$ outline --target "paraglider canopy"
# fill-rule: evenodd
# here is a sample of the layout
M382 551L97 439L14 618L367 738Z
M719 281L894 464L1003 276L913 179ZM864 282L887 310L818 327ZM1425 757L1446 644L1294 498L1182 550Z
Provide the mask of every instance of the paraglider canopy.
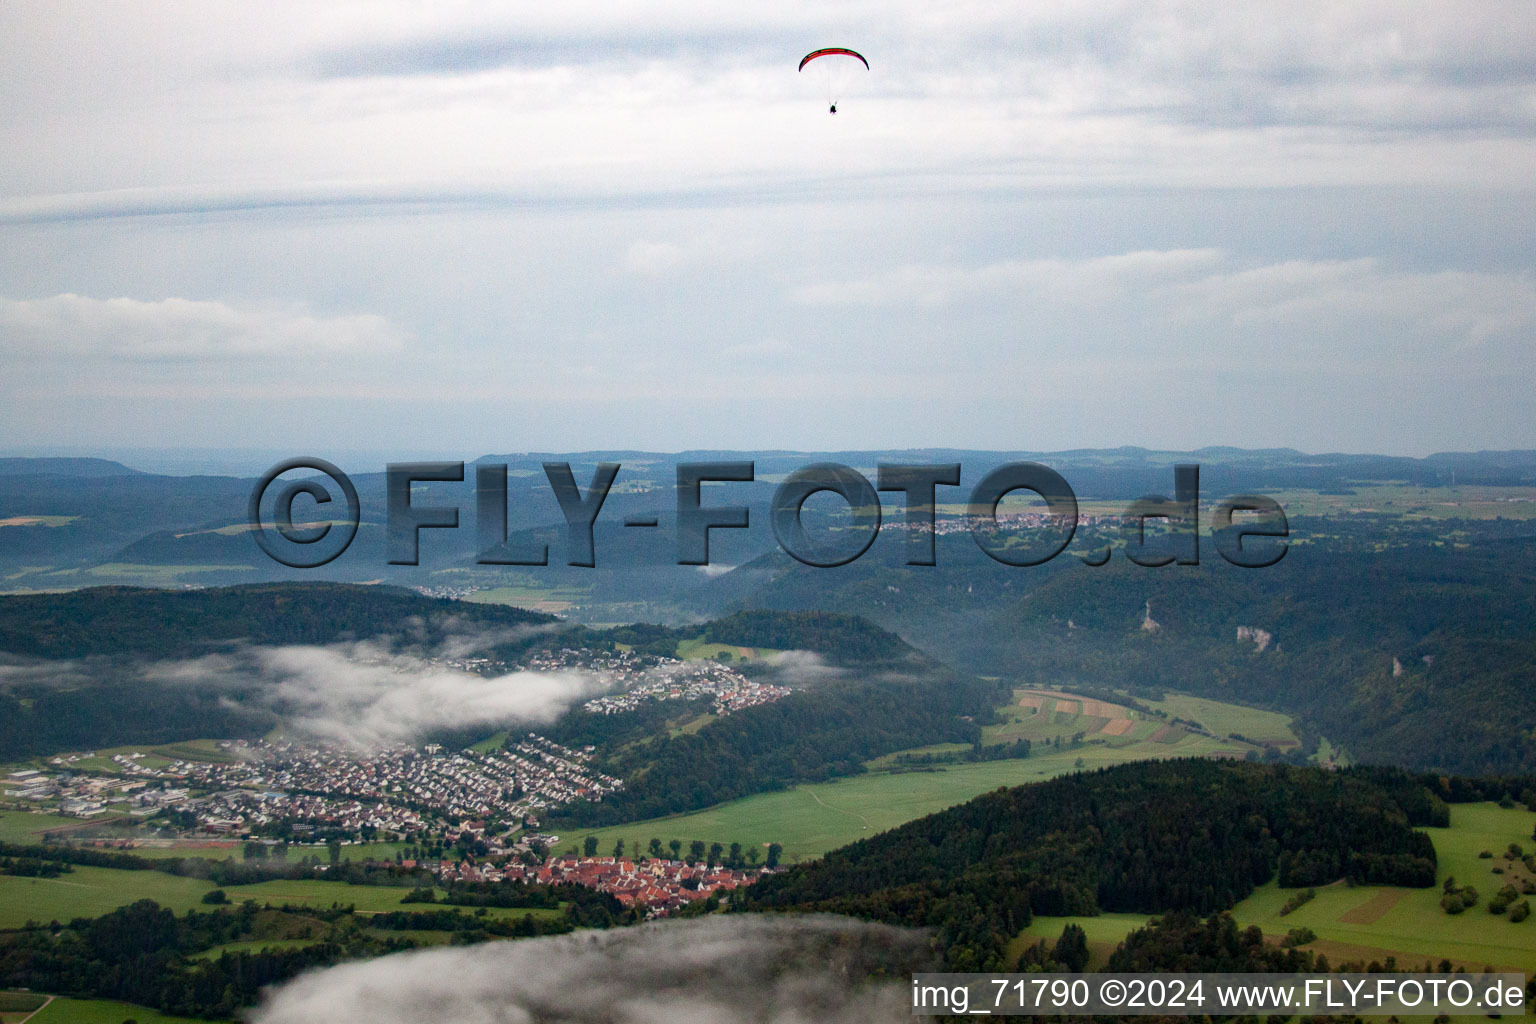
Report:
M818 58L837 55L855 58L864 64L865 68L869 70L869 63L863 56L854 50L838 47L830 47L813 51L804 56L800 62L797 70L802 71L808 63Z
M869 63L863 55L851 49L840 47L829 47L812 51L802 58L797 70L803 72L808 65L813 65L812 72L822 80L830 113L836 114L840 93L848 83L850 73L857 70L858 65L862 64L865 70L869 70Z

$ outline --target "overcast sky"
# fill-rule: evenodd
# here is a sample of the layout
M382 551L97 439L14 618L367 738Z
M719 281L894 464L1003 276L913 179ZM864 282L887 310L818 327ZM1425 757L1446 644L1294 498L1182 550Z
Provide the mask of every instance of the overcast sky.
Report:
M9 451L175 446L276 448L316 454L364 447L457 456L524 450L954 446L1040 450L1130 444L1184 449L1210 444L1402 453L1536 445L1536 19L1528 2L1226 3L519 4L499 15L483 4L11 3L0 4L0 425ZM835 117L802 54L830 44L860 49L872 67L850 76Z

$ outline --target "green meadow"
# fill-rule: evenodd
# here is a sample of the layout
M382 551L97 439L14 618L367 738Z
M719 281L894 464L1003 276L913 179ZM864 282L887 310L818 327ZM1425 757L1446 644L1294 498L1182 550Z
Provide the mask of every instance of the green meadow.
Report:
M51 920L66 922L76 917L94 917L142 899L151 899L180 913L193 907L200 907L201 897L215 886L206 881L172 876L156 871L136 871L78 866L74 870L55 878L34 878L0 875L0 928L17 928L30 921L47 924Z
M145 1007L118 1001L57 997L29 1020L27 1024L122 1024L129 1019L141 1024L198 1024L194 1019L166 1015Z
M609 854L621 837L629 850L637 840L645 850L650 839L715 842L742 842L744 849L781 843L786 863L813 858L839 846L963 802L995 788L1040 781L1079 770L1091 770L1132 761L1187 757L1241 757L1258 748L1251 744L1192 733L1134 711L1122 712L1134 720L1130 730L1118 735L1100 732L1107 719L1082 713L1081 697L1052 691L1039 709L1019 705L1029 691L1020 689L1001 711L1001 722L983 728L982 742L989 745L1028 739L1036 753L1025 759L902 768L895 753L867 762L867 774L753 796L692 813L560 835L559 851L578 846L587 834L597 836L601 853ZM1283 734L1294 742L1283 716L1208 700L1205 714L1223 714L1264 736ZM968 749L961 744L940 744L903 752L907 754L952 754ZM1086 738L1079 747L1069 745L1078 733Z
M206 909L201 898L217 886L209 881L175 876L152 870L140 871L78 866L68 873L52 879L0 876L0 928L17 928L29 921L43 923L98 916L141 899L150 899L179 913L192 909ZM422 905L401 903L409 888L392 886L355 886L340 882L308 880L279 880L224 889L232 903L248 899L277 906L288 904L327 909L334 904L355 906L359 915L394 910L428 909ZM514 917L529 913L539 916L555 914L559 911L493 908L488 912L494 917Z
M1258 743L1270 743L1283 748L1298 746L1300 741L1290 727L1290 715L1182 694L1168 693L1162 701L1144 701L1150 706L1183 720L1195 722L1216 736L1240 735Z
M34 844L42 842L43 833L53 829L65 828L74 829L82 826L82 819L50 814L19 811L0 811L0 842L23 844Z
M846 844L955 805L996 788L1035 782L1080 770L1090 770L1134 760L1204 755L1221 749L1217 742L1188 734L1188 741L1171 746L1147 743L1128 747L1088 746L1045 753L1024 759L948 765L922 770L878 772L748 797L697 812L598 829L563 832L557 849L563 851L580 844L586 835L598 836L600 853L610 854L617 839L625 839L627 849L638 840L643 850L652 838L681 840L685 848L691 840L762 847L773 841L783 845L785 862L809 859Z
M1478 969L1486 965L1536 973L1536 917L1518 923L1487 911L1488 900L1503 885L1532 878L1518 859L1512 863L1500 856L1512 841L1530 852L1533 814L1525 809L1503 809L1493 804L1451 806L1451 828L1427 830L1435 845L1438 863L1437 882L1454 875L1458 885L1472 884L1480 894L1479 904L1457 915L1448 915L1440 908L1441 887L1423 890L1370 886L1350 888L1341 883L1318 890L1318 897L1282 918L1277 911L1290 894L1271 883L1237 906L1233 912L1244 924L1258 924L1268 935L1278 937L1297 925L1312 928L1320 940L1311 946L1337 962L1341 957L1378 959L1394 954L1402 965L1444 958ZM1477 853L1489 849L1496 856L1482 860Z
M714 659L723 653L729 654L734 660L750 660L764 658L781 652L775 649L748 647L718 643L707 642L700 638L678 641L676 652L678 658L686 660Z
M1509 881L1520 882L1531 877L1518 860L1511 863L1500 856L1512 841L1530 851L1533 814L1525 809L1503 809L1490 803L1452 806L1450 828L1426 830L1435 845L1438 864L1437 883L1452 875L1459 885L1473 884L1481 896L1479 904L1457 915L1448 915L1440 908L1441 888L1419 889L1379 886L1348 886L1341 882L1316 889L1316 897L1283 917L1279 910L1298 890L1280 888L1273 880L1232 909L1240 926L1258 925L1272 942L1296 927L1309 927L1319 938L1303 948L1325 954L1332 963L1396 959L1399 969L1410 970L1445 959L1475 972L1487 966L1529 973L1536 972L1536 916L1518 923L1486 911L1488 898ZM1148 919L1143 915L1107 914L1090 918L1038 918L1009 947L1014 956L1041 938L1054 941L1068 922L1084 927L1097 964L1129 933ZM1478 858L1481 850L1491 850L1493 858Z

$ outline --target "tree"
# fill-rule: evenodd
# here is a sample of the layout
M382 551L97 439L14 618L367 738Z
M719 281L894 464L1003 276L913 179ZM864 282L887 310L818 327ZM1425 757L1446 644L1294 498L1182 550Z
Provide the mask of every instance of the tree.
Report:
M709 845L708 858L708 866L712 868L719 862L724 851L723 845L717 841Z
M739 868L743 862L743 855L742 844L739 842L734 842L730 844L729 853L727 859L727 865L733 868Z
M617 840L614 848L613 855L615 859L622 858L624 854L625 846L624 840L622 838Z
M669 841L668 846L671 852L673 860L680 859L682 843L677 839L673 839Z
M216 888L204 894L201 901L202 903L212 905L220 905L227 904L229 900L224 890Z
M755 866L760 857L758 847L754 846L747 849L746 855L748 863Z
M767 852L766 866L771 869L778 866L783 849L781 844L775 842L769 844Z
M692 840L689 845L689 852L688 863L693 864L704 858L706 850L706 845L703 841L697 840Z
M1067 924L1052 951L1052 959L1065 966L1074 973L1080 973L1088 962L1089 954L1085 931L1077 924Z
M659 859L662 854L662 842L658 837L650 839L648 847L651 857Z
M327 846L329 855L329 862L332 867L339 865L340 861L340 843L337 839L332 839L327 842Z
M584 856L589 858L595 857L598 849L599 841L597 837L588 835L583 841L583 850Z

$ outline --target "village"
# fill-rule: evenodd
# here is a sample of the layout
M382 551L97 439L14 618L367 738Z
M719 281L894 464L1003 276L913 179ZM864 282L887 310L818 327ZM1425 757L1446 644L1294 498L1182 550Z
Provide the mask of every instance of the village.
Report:
M589 713L608 715L635 710L647 701L710 699L713 714L724 715L744 708L770 703L787 696L792 690L788 687L753 681L724 663L712 660L684 661L662 658L662 664L646 672L642 679L619 693L587 701L582 707Z
M732 868L716 863L714 859L694 861L657 857L585 856L569 853L531 865L515 859L499 864L477 864L467 861L441 864L436 875L442 884L514 881L542 884L575 884L611 894L627 908L640 907L648 917L666 916L693 902L714 897L725 899L737 888L746 887L771 868Z
M313 835L363 840L404 839L460 826L464 821L497 821L514 826L535 822L546 810L581 800L597 801L623 788L623 782L591 767L592 749L572 750L531 732L503 749L447 751L436 744L368 753L283 742L221 741L218 761L164 760L142 752L114 754L112 774L72 769L92 755L62 755L51 760L60 771L27 770L7 778L9 794L43 807L45 802L64 815L87 818L113 812L143 819L173 812L189 831L210 836L254 834L299 839Z

